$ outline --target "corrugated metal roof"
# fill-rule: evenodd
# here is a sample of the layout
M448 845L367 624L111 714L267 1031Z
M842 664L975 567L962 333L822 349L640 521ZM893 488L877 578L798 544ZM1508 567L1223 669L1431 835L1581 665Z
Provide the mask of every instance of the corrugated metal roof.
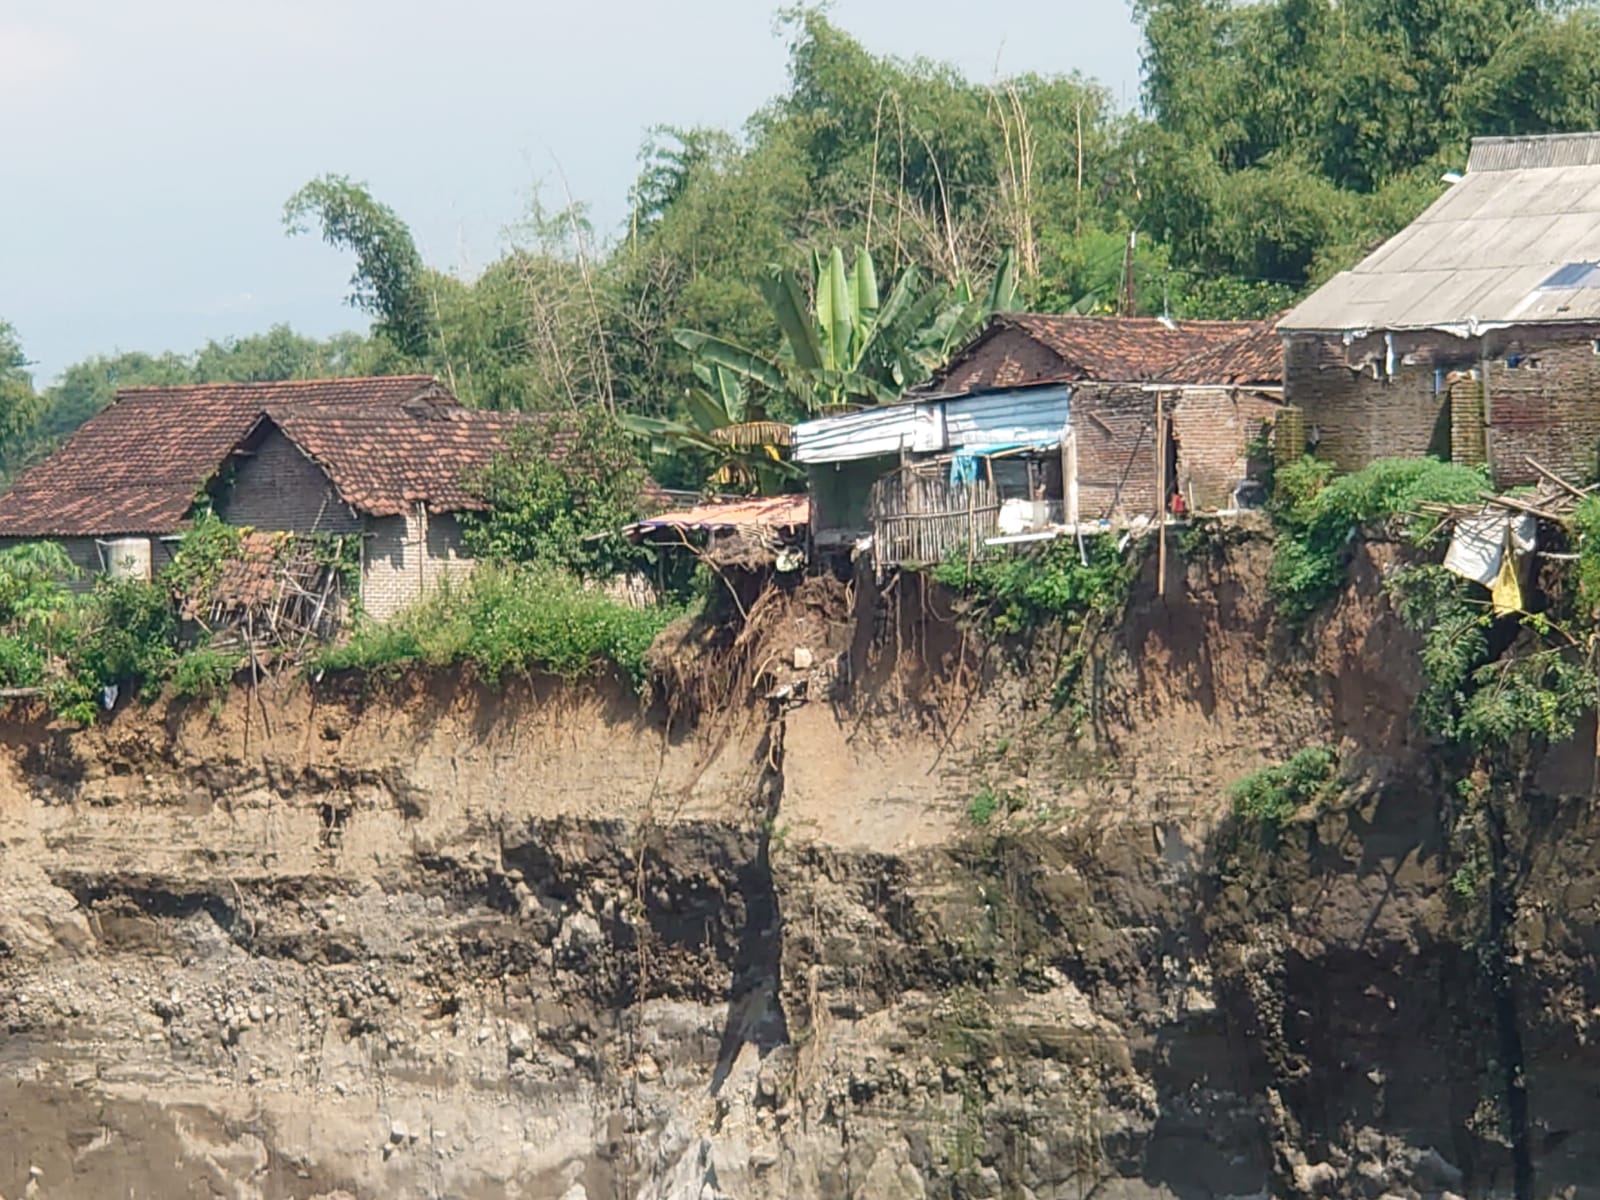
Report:
M1468 165L1469 171L1485 171L1557 166L1600 164L1600 133L1580 133L1474 138Z
M1070 413L1070 387L1054 385L907 404L887 405L855 413L803 423L794 428L794 460L803 463L842 462L909 451L940 452L954 448L1030 442L1047 443L1057 440L1066 428Z
M898 453L915 446L919 410L930 409L929 405L896 404L876 407L858 412L804 422L793 427L793 457L796 462L838 462Z
M1058 441L1066 428L1070 414L1070 390L1065 387L1040 387L1023 391L1005 392L944 402L945 445L937 449L970 448L1027 443L1044 444Z
M1475 140L1468 172L1413 222L1351 270L1339 274L1286 315L1278 327L1285 331L1344 331L1446 328L1469 332L1482 327L1508 323L1600 321L1600 288L1540 288L1564 264L1600 262L1600 133Z

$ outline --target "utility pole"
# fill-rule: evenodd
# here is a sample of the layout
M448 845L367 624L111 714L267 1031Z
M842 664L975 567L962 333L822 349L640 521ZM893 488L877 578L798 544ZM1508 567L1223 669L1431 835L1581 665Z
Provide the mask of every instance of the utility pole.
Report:
M1136 230L1130 230L1124 256L1123 273L1119 303L1119 315L1130 317L1136 315L1136 291L1134 273L1134 264L1137 236Z

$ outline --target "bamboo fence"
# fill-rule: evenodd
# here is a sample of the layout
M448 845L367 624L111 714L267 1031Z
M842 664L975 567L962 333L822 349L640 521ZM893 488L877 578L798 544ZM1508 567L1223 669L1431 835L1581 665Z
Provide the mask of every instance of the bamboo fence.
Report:
M930 565L953 555L965 554L970 561L983 550L984 540L997 534L1001 502L993 485L982 478L969 484L951 484L946 477L904 467L874 483L867 507L873 530L873 550L876 568L900 565Z

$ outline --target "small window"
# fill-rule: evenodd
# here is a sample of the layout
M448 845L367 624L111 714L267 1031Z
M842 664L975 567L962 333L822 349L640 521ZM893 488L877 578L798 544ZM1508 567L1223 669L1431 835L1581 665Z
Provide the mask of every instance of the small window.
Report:
M1600 288L1600 263L1568 263L1557 269L1539 285L1540 290L1586 289Z

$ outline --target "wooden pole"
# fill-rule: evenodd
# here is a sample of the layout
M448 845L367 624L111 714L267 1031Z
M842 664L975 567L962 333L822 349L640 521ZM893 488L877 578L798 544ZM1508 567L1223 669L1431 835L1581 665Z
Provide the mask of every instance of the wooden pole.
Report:
M1158 508L1157 521L1158 543L1158 596L1165 597L1166 569L1166 538L1165 533L1167 502L1165 485L1166 473L1166 434L1163 399L1164 393L1160 390L1156 390L1156 492Z
M967 567L969 578L973 566L975 555L975 504L977 485L976 478L966 487L967 497L967 522L968 542Z

